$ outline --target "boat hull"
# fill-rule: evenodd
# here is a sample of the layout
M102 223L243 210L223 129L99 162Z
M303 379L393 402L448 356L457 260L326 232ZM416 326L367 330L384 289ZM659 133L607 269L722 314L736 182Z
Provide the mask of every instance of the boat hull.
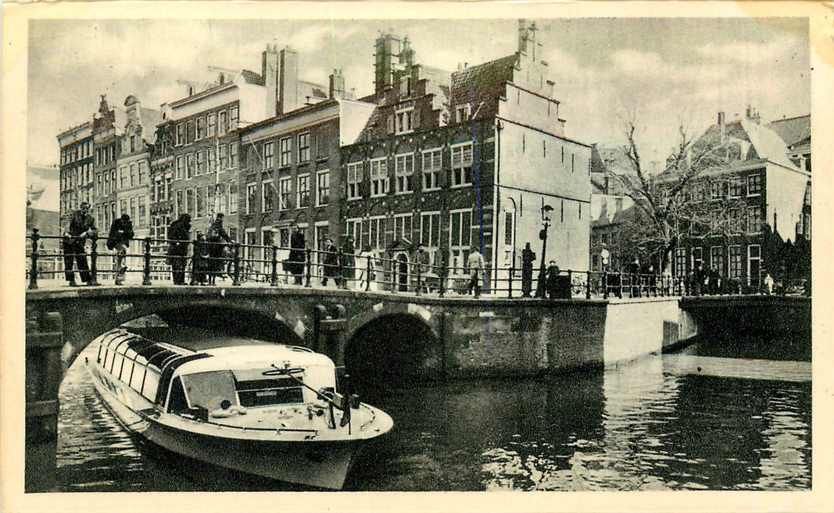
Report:
M141 409L141 398L130 389L117 382L100 380L99 373L90 371L97 392L104 403L126 429L169 451L195 460L245 473L291 483L330 489L341 489L348 473L360 450L369 440L324 441L320 440L276 441L221 437L197 433L160 422L159 413L151 408Z

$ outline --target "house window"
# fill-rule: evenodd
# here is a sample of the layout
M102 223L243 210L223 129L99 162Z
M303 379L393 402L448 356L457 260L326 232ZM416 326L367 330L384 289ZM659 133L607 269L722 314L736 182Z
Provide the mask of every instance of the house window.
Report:
M310 160L310 134L308 133L298 134L298 153L299 163L305 162Z
M504 245L512 247L514 244L514 223L515 211L505 211L504 228Z
M412 108L405 109L396 111L395 118L395 134L403 134L413 132L413 119L414 109Z
M289 136L280 140L280 166L289 166L291 162L292 145L291 144L292 140Z
M257 184L251 183L247 184L246 205L246 214L253 214L255 211L255 206L257 190Z
M752 196L761 194L761 189L762 185L761 180L761 175L757 174L747 176L748 196Z
M261 198L262 212L270 212L273 210L274 200L274 191L273 182L270 178L269 180L264 180L261 189L262 193Z
M279 180L279 210L285 210L291 208L289 202L291 195L292 177L284 177Z
M387 162L384 156L370 161L371 198L372 197L382 196L388 193L388 183Z
M385 245L385 224L386 218L382 215L377 217L373 217L369 219L368 240L368 244L374 249L383 249Z
M206 172L205 158L204 151L200 151L196 152L196 168L197 166L196 173L198 175L205 174Z
M712 246L710 249L710 267L717 271L720 276L724 276L723 246Z
M206 194L207 210L209 216L217 212L219 209L215 209L215 185L207 185L206 188Z
M195 191L192 189L186 189L186 213L187 213L194 218L196 218L195 203Z
M186 155L186 179L190 179L194 176L195 164L195 158L193 153Z
M147 163L141 160L138 164L138 182L140 185L145 184L147 175L146 169L147 167Z
M207 135L210 137L216 135L217 123L217 117L215 113L209 113L207 117L207 124L208 126L207 131Z
M465 143L451 148L451 163L452 165L450 182L452 187L460 187L472 184L472 143Z
M201 116L196 119L196 139L199 140L205 138L206 135L205 130L205 117Z
M328 170L317 172L317 187L316 196L317 206L323 206L329 204L330 184L330 174Z
M740 233L744 230L744 225L743 220L741 214L741 210L737 209L731 209L729 212L729 229L731 233Z
M234 168L238 166L238 147L236 143L229 143L229 167Z
M346 235L352 237L357 247L358 248L362 247L362 237L363 233L362 228L362 218L355 218L345 220L346 231ZM357 267L364 269L367 265L366 261L361 262L357 261L356 263Z
M410 153L408 154L396 155L395 160L396 193L408 193L413 191L413 185L412 178L414 170L414 155Z
M737 177L731 180L729 186L729 198L738 198L744 195L744 183L743 179Z
M195 137L194 128L194 124L193 120L186 121L186 143L189 144L194 142Z
M227 116L227 112L224 110L218 112L218 134L221 135L226 133L228 129Z
M128 182L128 169L125 165L119 169L120 179L120 189L126 189ZM72 180L72 175L70 175L71 181L70 179L71 188L74 187Z
M730 278L737 279L741 277L742 265L742 258L741 247L737 245L728 246L728 277Z
M303 175L299 175L297 179L298 180L297 195L297 208L302 208L310 206L310 177L308 173Z
M442 148L436 148L438 149L427 150L423 152L422 171L423 182L422 186L424 191L435 190L439 188L439 175L442 168Z
M758 206L751 206L747 208L747 233L758 233L761 231L762 217L762 208Z
M227 147L224 143L219 146L219 165L220 169L226 169L228 166Z
M471 106L467 103L468 104L461 105L456 108L456 123L463 123L469 121L471 114Z
M202 187L198 187L196 191L196 201L197 217L204 217L206 214L206 205L205 191Z
M272 169L274 164L274 142L268 142L264 144L264 167L267 169Z
M440 212L422 212L420 220L420 243L429 248L435 248L439 247L440 235Z
M413 218L412 214L401 214L394 216L394 239L402 239L411 240L412 224Z
M471 230L472 214L471 210L450 211L450 254L449 273L455 275L466 274L466 261L471 244Z
M230 108L230 125L228 129L233 130L238 128L239 116L239 107L236 105Z
M237 213L238 209L238 187L237 183L231 183L229 186L228 202L229 200L228 212L231 214Z
M361 198L362 167L362 162L355 163L347 164L347 196L348 200ZM358 241L360 239L354 239Z
M719 200L723 198L724 194L724 187L722 182L714 182L710 184L710 196L711 200Z
M686 248L676 248L675 253L675 275L681 277L686 276L687 272L687 253Z
M698 264L703 264L703 248L699 247L694 247L691 251L692 267L693 269L697 268Z
M185 143L184 130L184 126L182 123L178 123L176 127L176 146L180 146L184 144Z
M216 148L211 148L207 150L207 167L208 171L212 173L217 172L216 163Z
M758 245L748 245L747 278L748 285L758 287L760 283L761 267L761 247Z
M175 207L175 212L177 217L186 212L184 203L183 202L183 190L177 190L175 196L176 196Z

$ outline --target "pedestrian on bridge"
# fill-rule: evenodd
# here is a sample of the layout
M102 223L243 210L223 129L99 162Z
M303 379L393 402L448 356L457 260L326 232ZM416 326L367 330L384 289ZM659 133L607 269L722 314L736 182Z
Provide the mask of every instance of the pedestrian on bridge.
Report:
M306 243L304 233L301 227L296 225L294 231L291 236L290 245L290 249L288 261L285 265L285 269L294 276L294 283L301 286L305 262L305 255Z
M224 253L225 244L231 244L232 240L224 228L223 223L224 213L217 213L215 219L210 226L206 235L208 258L206 269L208 277L209 284L214 284L218 275L222 274L225 260Z
M356 258L359 272L358 276L359 290L376 290L375 275L375 258L370 245L366 245L363 250Z
M86 240L95 237L97 233L94 219L89 213L90 205L86 201L81 203L79 210L73 212L68 229L63 235L62 245L63 249L65 270L65 277L71 287L77 286L73 269L74 262L78 269L82 282L90 283L91 279L85 250Z
M522 297L531 297L532 287L533 268L536 255L532 250L529 242L527 242L524 249L522 251Z
M106 245L108 249L115 251L114 257L115 285L123 285L127 269L126 262L126 256L129 245L134 236L134 232L132 222L130 216L125 213L119 218L115 219L111 225Z
M353 288L353 285L356 274L356 266L354 240L352 236L347 236L342 247L342 288L349 289Z
M331 238L325 239L323 258L322 260L323 266L322 274L323 274L321 285L326 287L328 283L328 279L332 278L337 287L339 286L338 275L337 277L339 261L336 247Z
M189 214L185 213L180 215L178 219L171 223L168 229L169 246L167 254L168 256L168 262L172 269L172 277L175 285L185 285L185 269L187 262L187 257L191 226L191 218Z
M468 286L467 294L471 294L474 288L475 298L480 297L482 276L485 265L484 259L476 245L472 245L467 261L470 276L470 280Z

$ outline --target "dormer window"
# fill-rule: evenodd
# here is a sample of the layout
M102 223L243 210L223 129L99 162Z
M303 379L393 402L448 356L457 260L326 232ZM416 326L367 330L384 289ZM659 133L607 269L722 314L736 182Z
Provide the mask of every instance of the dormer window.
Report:
M456 111L456 123L463 123L469 121L471 114L471 107L468 103L463 105L457 106Z

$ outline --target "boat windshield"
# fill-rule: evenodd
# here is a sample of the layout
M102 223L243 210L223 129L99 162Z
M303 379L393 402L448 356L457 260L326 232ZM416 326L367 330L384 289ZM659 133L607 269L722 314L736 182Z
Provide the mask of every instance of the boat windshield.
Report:
M234 376L231 371L215 371L189 374L182 376L185 388L191 407L202 407L211 411L238 405ZM228 402L224 408L224 400Z

